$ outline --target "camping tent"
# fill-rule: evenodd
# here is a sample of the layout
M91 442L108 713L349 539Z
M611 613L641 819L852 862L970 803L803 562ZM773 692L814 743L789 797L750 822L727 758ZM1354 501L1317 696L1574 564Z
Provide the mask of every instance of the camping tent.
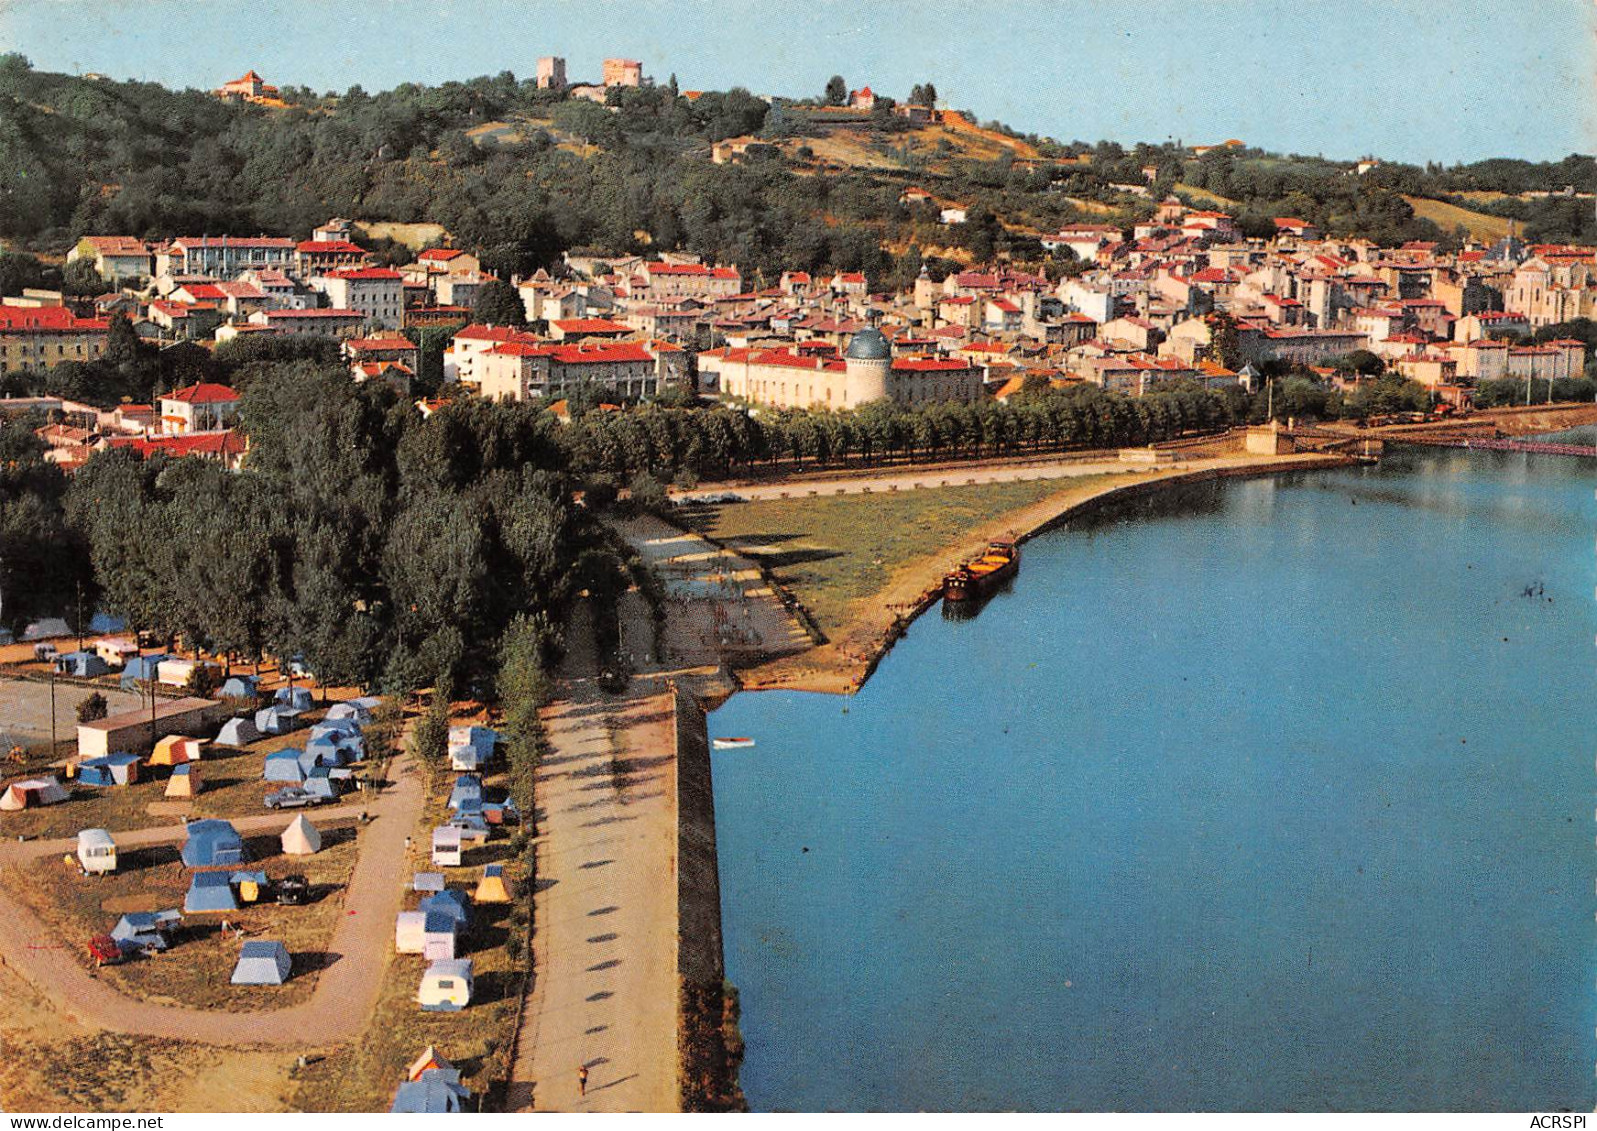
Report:
M153 654L145 656L136 656L129 659L123 669L120 679L120 686L126 690L133 689L141 682L155 679L161 662L168 658L165 654Z
M481 779L475 775L463 774L456 779L448 801L448 807L453 810L459 810L466 802L475 802L478 809L483 799L483 789Z
M259 710L254 717L255 728L263 734L278 735L290 733L299 726L300 711L280 705Z
M149 758L150 765L164 765L177 766L187 762L200 760L201 740L178 735L171 735L158 740Z
M322 844L321 834L303 813L296 816L281 835L280 840L283 853L289 855L310 855L320 851Z
M237 985L280 985L289 978L291 967L291 960L285 945L281 941L252 940L243 942L238 961L231 978L231 983Z
M335 704L328 709L325 717L327 722L332 722L340 720L349 720L360 726L369 725L372 720L371 710L359 701L348 701Z
M115 872L117 867L117 851L113 838L106 830L98 828L82 830L78 833L76 855L83 872L99 874Z
M181 912L174 909L158 912L131 912L124 914L110 933L121 949L127 951L147 949L164 950L170 946L170 932L181 925Z
M339 795L340 790L336 780L330 776L308 778L301 784L305 791L313 797L319 798L326 802L335 801Z
M60 674L81 678L92 678L108 674L110 669L106 663L97 653L88 651L76 651L56 656L56 671Z
M69 795L57 779L52 777L14 781L0 793L0 810L12 811L68 801Z
M77 780L84 785L100 787L124 786L138 781L138 768L140 761L139 756L122 750L101 757L84 760L77 764Z
M305 752L298 748L285 748L267 755L264 761L263 772L263 779L267 781L299 784L305 779L305 770L300 759Z
M313 706L313 699L310 689L303 687L285 687L277 690L274 697L276 703L281 706L285 706L301 712L311 710Z
M469 925L470 913L470 898L465 892L454 889L447 889L428 896L419 903L419 910L430 913L439 912L446 914L458 923L463 930Z
M186 914L217 912L227 913L238 910L238 904L229 874L223 871L193 873L190 886L186 894L183 909Z
M496 903L508 903L511 899L501 864L490 864L485 867L484 874L474 891L473 900L477 904Z
M470 1098L470 1093L459 1081L459 1072L451 1067L447 1069L427 1069L415 1079L402 1082L397 1091L390 1112L398 1114L442 1114L463 1112L465 1101Z
M181 853L183 865L191 868L210 867L241 864L248 859L247 849L241 837L228 821L217 819L204 819L187 824L187 839Z
M404 911L396 915L395 938L395 948L397 953L423 953L425 945L425 925L427 917L426 912L416 911Z
M269 885L269 881L265 871L237 871L229 875L229 882L237 891L237 899L240 904L252 904L258 902L265 893Z
M423 957L430 961L453 959L456 955L459 922L445 911L424 911L423 938Z
M355 719L346 717L329 717L311 727L310 737L314 739L325 737L336 737L342 735L358 735L361 729L360 725Z
M165 798L186 798L195 796L200 790L200 776L196 767L189 765L175 766L168 781L165 791Z
M444 826L433 829L431 841L431 858L434 866L459 866L461 862L461 830L450 826Z
M248 675L237 675L229 678L221 685L220 694L223 698L253 698L258 694L255 677Z
M448 1011L459 1010L470 1002L472 990L472 961L468 959L436 961L427 967L417 992L417 1001L425 1011Z
M428 1070L440 1069L446 1071L453 1070L457 1067L438 1054L434 1046L429 1045L417 1059L412 1063L407 1071L407 1079L411 1081L419 1081Z
M262 736L252 720L248 718L233 718L224 723L215 741L219 744L235 747L242 747L259 740Z

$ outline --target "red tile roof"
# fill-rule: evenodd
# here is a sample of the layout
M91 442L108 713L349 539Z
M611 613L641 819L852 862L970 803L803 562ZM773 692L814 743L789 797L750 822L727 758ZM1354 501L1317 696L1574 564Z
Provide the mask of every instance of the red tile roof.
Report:
M348 280L390 281L398 281L404 277L397 271L392 269L368 267L364 268L351 268L329 271L324 277Z
M237 401L239 397L235 390L229 387L213 383L198 383L191 386L161 395L160 400L197 404L231 403Z

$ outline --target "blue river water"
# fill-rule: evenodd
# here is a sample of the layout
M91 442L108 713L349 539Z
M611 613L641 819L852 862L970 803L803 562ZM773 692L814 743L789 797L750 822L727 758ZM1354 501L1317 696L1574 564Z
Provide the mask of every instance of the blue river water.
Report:
M1592 1110L1597 1023L1593 701L1595 476L1589 462L1552 456L1405 449L1373 467L1184 488L1116 508L1029 542L1016 583L969 621L923 616L853 699L795 693L738 694L711 717L711 734L755 736L758 747L715 754L715 791L728 976L741 990L745 1091L754 1110Z

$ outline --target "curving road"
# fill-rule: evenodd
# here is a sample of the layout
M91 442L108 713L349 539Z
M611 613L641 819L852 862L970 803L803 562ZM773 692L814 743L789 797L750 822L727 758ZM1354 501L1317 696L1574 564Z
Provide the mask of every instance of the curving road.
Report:
M404 843L420 815L424 795L419 774L407 757L397 757L389 764L393 782L372 806L346 805L320 811L319 819L356 818L364 808L374 819L363 834L360 855L344 894L344 912L326 949L339 959L321 972L312 996L304 1003L276 1011L242 1014L152 1004L126 995L100 981L65 949L29 949L38 939L50 937L50 929L0 885L0 960L27 979L56 1007L87 1026L119 1032L228 1045L257 1044L303 1047L355 1037L362 1031L378 997L395 915L401 908L407 856ZM0 866L27 865L37 858L76 851L75 838L0 844ZM180 826L169 825L116 834L119 847L178 842L185 836ZM241 833L281 830L288 818L276 813L232 820Z

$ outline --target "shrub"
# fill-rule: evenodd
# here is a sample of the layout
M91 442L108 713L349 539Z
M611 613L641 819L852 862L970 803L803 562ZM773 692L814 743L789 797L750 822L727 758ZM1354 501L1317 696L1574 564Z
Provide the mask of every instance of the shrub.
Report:
M86 723L106 718L108 713L108 704L104 695L97 691L92 693L79 702L76 708L76 718L79 723Z

